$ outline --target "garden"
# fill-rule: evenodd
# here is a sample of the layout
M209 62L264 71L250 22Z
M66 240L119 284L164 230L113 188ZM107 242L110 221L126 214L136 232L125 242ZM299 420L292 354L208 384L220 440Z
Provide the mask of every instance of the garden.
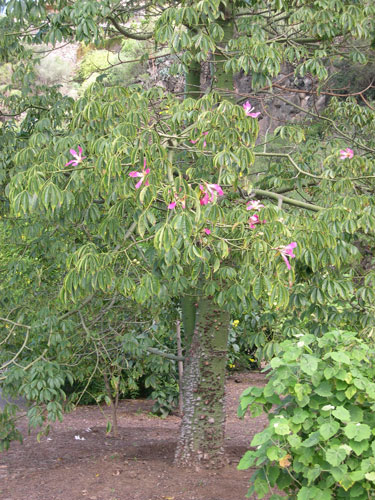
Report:
M0 498L16 500L88 498L94 500L236 500L242 498L307 500L375 498L375 384L374 377L375 291L375 139L375 6L370 0L120 0L1 0L0 9L0 433Z

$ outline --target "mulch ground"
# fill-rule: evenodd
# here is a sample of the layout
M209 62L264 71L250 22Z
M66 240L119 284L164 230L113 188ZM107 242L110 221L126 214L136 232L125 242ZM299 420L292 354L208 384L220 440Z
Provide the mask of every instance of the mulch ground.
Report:
M54 424L48 437L42 437L41 441L37 443L36 432L27 435L27 422L22 420L20 426L26 434L23 444L14 443L8 451L0 454L0 500L7 500L244 500L248 487L248 480L252 471L237 471L236 465L248 447L253 435L263 429L267 422L265 415L252 420L248 415L241 421L236 415L239 397L242 391L250 385L264 385L265 381L263 375L253 372L230 375L227 382L227 416L225 449L230 462L225 468L213 471L179 469L172 464L178 436L180 420L176 415L162 419L149 414L153 402L146 400L122 400L119 409L119 436L114 438L106 434L106 419L109 410L91 406L80 407L65 417L63 422Z

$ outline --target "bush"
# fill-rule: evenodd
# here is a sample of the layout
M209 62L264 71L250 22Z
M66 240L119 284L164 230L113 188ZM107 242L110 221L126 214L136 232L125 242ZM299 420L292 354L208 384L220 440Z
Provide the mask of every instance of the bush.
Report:
M280 354L272 360L268 383L264 388L250 387L241 396L239 415L243 416L248 409L253 417L259 415L264 411L268 414L269 426L254 437L250 445L257 448L247 451L237 467L242 470L255 466L259 467L251 479L252 484L248 495L255 493L260 500L274 488L287 494L289 499L308 500L351 499L362 500L375 497L375 382L374 348L350 332L332 331L319 338L309 335L303 335L297 339L282 341ZM271 500L286 498L278 494L272 494Z

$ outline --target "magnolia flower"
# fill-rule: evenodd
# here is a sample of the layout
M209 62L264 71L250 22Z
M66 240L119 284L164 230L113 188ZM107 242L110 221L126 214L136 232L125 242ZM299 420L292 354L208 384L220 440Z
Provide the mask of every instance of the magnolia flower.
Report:
M191 140L189 141L193 144L196 144L199 140L199 139L195 140ZM203 147L204 149L207 145L206 141L204 141L203 143ZM205 132L204 131L202 135L206 136L208 133L208 131Z
M149 168L146 168L146 159L144 159L144 168L142 172L136 171L131 171L129 174L130 177L140 177L141 179L140 181L136 183L135 188L138 189L140 188L142 184L145 179L146 175L149 174L150 170ZM145 185L146 186L150 185L149 184L149 182L146 178Z
M210 202L214 201L216 196L220 196L224 195L224 193L221 187L217 184L206 184L207 191L203 185L198 186L203 193L205 195L200 200L200 204L202 205L206 205Z
M342 160L349 159L353 158L354 154L353 150L349 148L344 149L346 150L340 150L340 159Z
M207 228L203 228L205 229L203 231L208 235L212 234L211 233L211 230Z
M254 112L253 113L254 107L252 107L249 101L247 101L243 104L243 108L244 110L246 115L252 117L252 118L256 118L262 113L258 112Z
M288 258L295 258L295 256L293 252L293 249L297 247L297 242L293 242L288 245L280 247L278 249L289 271L291 269L290 262L289 264Z
M262 204L257 200L252 200L247 203L246 211L247 210L259 210L265 206Z
M79 150L78 154L77 151L73 149L70 149L70 154L75 158L64 165L67 166L71 164L74 166L78 166L78 164L82 162L86 157L83 157L82 154L82 149L79 145L78 148L78 152Z

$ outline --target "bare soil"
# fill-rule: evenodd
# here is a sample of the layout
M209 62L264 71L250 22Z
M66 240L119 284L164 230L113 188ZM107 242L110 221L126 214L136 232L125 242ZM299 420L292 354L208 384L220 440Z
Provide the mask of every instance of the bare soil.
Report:
M180 469L173 465L174 452L179 432L180 417L172 416L162 419L149 414L153 402L146 400L122 400L119 409L119 436L114 438L106 434L106 418L109 414L108 410L92 406L80 407L65 417L63 423L55 423L48 437L42 437L41 441L37 443L36 432L27 435L27 421L22 419L20 426L26 435L23 444L14 443L8 451L0 454L0 500L7 500L244 500L251 471L237 471L236 465L248 447L253 435L263 429L267 422L265 415L252 420L247 416L241 421L236 415L239 398L242 391L250 385L262 386L265 382L263 375L254 372L231 375L227 381L227 417L225 445L229 463L225 468L213 471Z

